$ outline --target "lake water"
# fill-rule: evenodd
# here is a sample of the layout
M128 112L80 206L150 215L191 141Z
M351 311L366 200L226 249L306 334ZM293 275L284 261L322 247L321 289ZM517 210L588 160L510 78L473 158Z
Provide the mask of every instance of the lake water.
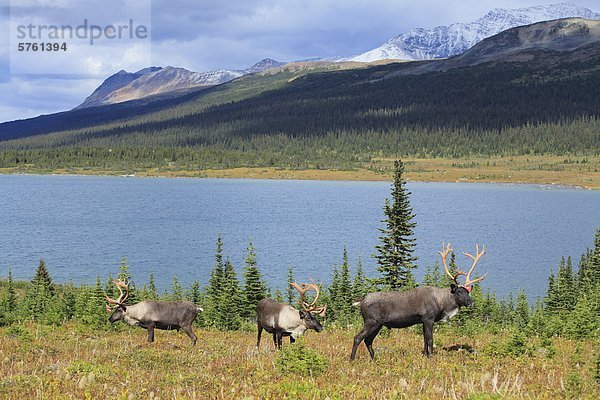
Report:
M353 271L360 256L368 276L376 276L375 263L371 256L378 241L384 202L390 191L390 182L300 181L139 178L71 176L0 175L0 276L5 277L10 266L16 279L31 279L40 258L44 258L53 279L58 282L93 283L99 274L104 282L108 274L117 272L122 257L126 257L137 286L146 283L152 272L160 289L170 288L173 275L186 287L196 278L205 285L213 266L217 235L222 235L225 253L240 272L249 239L255 244L259 265L271 287L284 288L288 266L292 265L298 281L310 278L330 282L333 265L341 263L343 248L346 244ZM408 183L417 225L416 229L418 265L415 274L420 281L427 266L438 260L442 241L450 241L457 252L458 265L468 267L468 261L460 251L474 252L474 243L485 243L488 252L480 261L477 271L490 273L482 284L502 297L523 287L531 300L545 293L549 271L555 270L562 256L572 256L577 262L585 249L592 246L595 229L600 227L600 192L539 186L453 183Z

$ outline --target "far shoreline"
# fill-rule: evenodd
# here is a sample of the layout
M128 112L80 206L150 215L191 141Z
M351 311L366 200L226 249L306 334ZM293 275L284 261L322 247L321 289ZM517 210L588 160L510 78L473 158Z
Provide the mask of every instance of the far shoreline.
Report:
M271 167L235 167L237 168L192 170L180 169L150 169L135 171L105 170L89 168L71 168L48 170L32 168L0 168L0 175L23 175L88 176L103 176L149 178L191 178L214 179L248 179L325 181L392 182L392 173L382 169L378 170L359 168L352 170L314 169L291 169ZM465 168L460 166L453 168L423 168L423 162L432 160L408 159L405 163L406 168L405 179L410 182L455 183L474 183L530 185L582 190L600 190L600 171L582 176L573 173L562 174L557 171L523 171L503 169L504 176L496 172L492 175L484 168ZM456 160L442 160L447 163L453 161L456 166Z

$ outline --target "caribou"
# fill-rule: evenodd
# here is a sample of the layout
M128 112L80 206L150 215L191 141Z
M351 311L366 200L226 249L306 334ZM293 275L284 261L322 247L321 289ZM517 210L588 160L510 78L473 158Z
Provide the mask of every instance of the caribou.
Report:
M433 354L433 326L435 322L441 321L445 322L457 314L460 308L464 306L469 307L473 304L470 293L474 284L484 279L487 273L476 279L470 279L478 261L485 253L485 246L479 251L480 246L476 245L476 256L466 252L462 253L473 261L468 273L458 270L453 274L449 271L446 261L448 255L452 250L450 243L446 246L442 243L442 251L438 252L441 257L445 272L453 281L449 288L441 288L425 286L402 292L376 292L368 294L360 301L353 304L359 305L364 322L362 329L355 337L350 357L350 361L354 360L358 346L363 340L372 360L374 359L373 341L382 327L393 328L405 328L419 323L423 324L424 347L423 354L428 357ZM457 280L460 275L465 276L465 284L460 284Z
M124 305L129 295L129 284L121 280L118 281L112 280L121 294L116 300L111 298L105 293L105 297L107 302L106 309L108 313L112 313L109 318L109 322L113 323L121 320L132 326L138 326L147 329L148 333L148 342L154 342L154 329L169 330L175 329L177 330L181 329L189 336L192 341L192 345L196 346L197 338L192 329L192 324L196 317L199 311L203 311L202 308L189 301L161 301L147 300L131 305Z
M326 310L326 305L322 306L316 306L320 291L318 286L313 282L310 284L304 284L300 285L295 282L290 283L300 294L300 311L290 305L277 302L275 300L267 298L261 300L257 305L257 321L258 331L256 347L260 347L261 334L263 329L272 334L274 343L277 349L282 349L282 336L289 336L291 344L308 329L312 329L318 332L322 331L323 327L319 321L315 318L315 315L325 316ZM315 290L316 294L312 302L308 303L305 298L305 294L310 290Z

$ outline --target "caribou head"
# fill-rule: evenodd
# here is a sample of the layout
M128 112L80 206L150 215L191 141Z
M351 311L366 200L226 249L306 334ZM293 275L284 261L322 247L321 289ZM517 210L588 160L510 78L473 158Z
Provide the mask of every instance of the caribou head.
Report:
M487 273L480 277L475 279L471 279L471 276L479 259L485 254L485 245L482 246L482 250L480 252L478 244L476 244L476 256L466 252L462 253L473 261L468 273L458 270L453 275L449 270L446 259L449 253L453 251L449 242L446 246L443 242L442 247L442 251L438 252L441 257L445 272L451 278L453 282L451 285L451 293L455 295L457 302L461 306L472 307L473 301L470 296L470 293L474 284L484 279L487 275ZM460 276L465 276L465 281L463 284L459 283L458 278Z
M112 313L109 318L109 322L113 323L120 320L124 319L125 313L127 309L124 303L129 296L129 284L121 280L112 280L113 284L116 286L120 293L120 294L117 300L110 298L105 292L105 298L107 302L106 307L107 313ZM123 289L125 289L125 293L123 293Z
M289 284L298 291L300 295L299 303L301 308L299 312L301 318L308 329L313 329L320 333L323 329L323 325L315 318L315 314L321 317L325 317L327 305L319 306L316 305L320 292L319 286L311 279L312 283L308 284L305 283L300 285L295 282ZM310 304L307 300L306 293L311 290L315 290L315 296Z

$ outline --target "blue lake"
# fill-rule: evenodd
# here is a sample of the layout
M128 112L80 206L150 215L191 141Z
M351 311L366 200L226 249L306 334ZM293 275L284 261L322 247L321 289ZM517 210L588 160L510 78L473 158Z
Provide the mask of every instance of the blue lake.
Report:
M104 282L108 274L117 272L122 257L126 257L137 286L146 283L152 272L160 289L168 289L174 275L187 287L195 278L205 285L213 266L217 235L222 235L225 253L240 272L248 243L252 239L257 252L259 265L271 287L284 288L288 266L293 266L297 280L314 279L329 282L334 264L341 264L343 247L347 246L352 269L361 257L367 275L376 276L376 266L372 257L382 223L384 201L391 190L388 182L302 181L136 178L105 177L0 175L0 276L6 277L9 266L15 278L31 280L40 258L44 258L53 279L58 282L93 283L99 274ZM571 256L577 262L584 251L592 246L595 229L600 227L600 192L539 186L453 183L408 183L416 222L418 268L414 273L420 281L427 266L438 260L442 241L451 242L456 251L459 267L470 265L460 251L474 252L475 243L485 243L487 251L476 271L490 273L482 284L502 297L523 287L531 300L545 293L549 272L555 270L562 256Z

